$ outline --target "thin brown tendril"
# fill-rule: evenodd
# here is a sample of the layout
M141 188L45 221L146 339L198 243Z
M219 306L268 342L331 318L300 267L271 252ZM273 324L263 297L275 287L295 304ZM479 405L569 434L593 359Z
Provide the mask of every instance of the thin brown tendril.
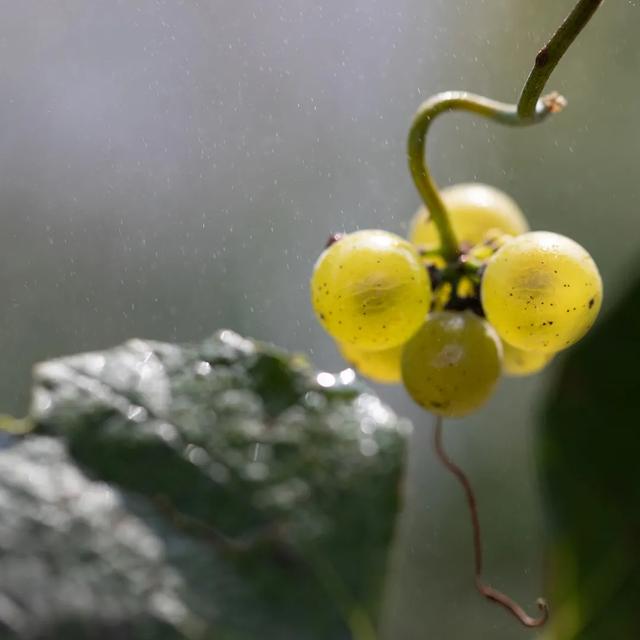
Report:
M549 613L547 602L541 598L536 602L541 614L537 617L532 617L527 614L522 607L508 596L483 582L482 577L482 550L481 531L475 495L470 482L466 475L448 456L444 450L442 442L442 417L437 417L434 430L434 449L440 461L460 482L465 493L471 518L473 534L474 550L474 562L475 584L481 595L499 604L509 611L526 627L540 627L547 621Z

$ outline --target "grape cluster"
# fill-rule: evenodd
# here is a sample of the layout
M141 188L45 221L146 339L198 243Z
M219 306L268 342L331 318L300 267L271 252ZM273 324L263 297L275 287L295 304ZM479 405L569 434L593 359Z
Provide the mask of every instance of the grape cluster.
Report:
M530 232L525 217L513 199L495 188L480 184L462 184L445 189L441 194L461 250L455 261L445 261L439 252L437 229L424 207L413 217L408 240L382 230L357 231L334 239L317 260L311 281L312 304L321 324L336 341L342 354L362 375L381 383L402 383L415 402L434 413L457 418L475 411L488 400L500 375L523 376L541 371L557 352L577 342L594 322L602 302L602 282L594 261L585 249L566 236L544 231Z

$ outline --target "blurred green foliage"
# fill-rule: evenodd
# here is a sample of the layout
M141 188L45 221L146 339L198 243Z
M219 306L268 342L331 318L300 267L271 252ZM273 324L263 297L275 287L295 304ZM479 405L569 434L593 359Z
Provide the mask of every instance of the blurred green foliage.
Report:
M640 359L640 284L634 283L613 309L567 357L551 390L544 414L539 439L540 469L551 523L552 549L549 582L552 590L553 622L549 637L559 640L631 639L640 637L640 486L635 474L640 458L640 377L637 372Z

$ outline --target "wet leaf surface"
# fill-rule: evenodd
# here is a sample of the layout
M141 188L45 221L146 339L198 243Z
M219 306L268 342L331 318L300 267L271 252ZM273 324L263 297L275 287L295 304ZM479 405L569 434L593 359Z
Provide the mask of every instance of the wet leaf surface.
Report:
M375 623L399 499L408 426L346 372L336 375L315 372L303 359L225 331L199 345L174 345L135 339L115 349L49 361L36 367L31 417L37 427L29 436L6 438L0 456L2 500L0 542L0 622L9 638L230 638L370 638Z

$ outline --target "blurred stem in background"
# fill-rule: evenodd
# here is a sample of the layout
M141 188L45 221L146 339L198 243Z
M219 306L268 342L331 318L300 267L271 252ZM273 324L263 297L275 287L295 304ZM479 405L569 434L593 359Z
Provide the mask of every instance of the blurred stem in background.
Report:
M450 91L437 94L428 99L420 106L413 119L408 138L408 156L410 170L417 188L433 220L440 237L441 253L447 261L455 260L460 251L446 208L426 162L425 153L427 136L430 126L438 115L452 111L466 111L509 126L526 126L543 121L549 115L561 111L567 101L556 92L540 97L548 79L562 57L604 0L579 0L572 11L549 41L537 54L532 71L529 75L517 104L504 103L463 91Z

